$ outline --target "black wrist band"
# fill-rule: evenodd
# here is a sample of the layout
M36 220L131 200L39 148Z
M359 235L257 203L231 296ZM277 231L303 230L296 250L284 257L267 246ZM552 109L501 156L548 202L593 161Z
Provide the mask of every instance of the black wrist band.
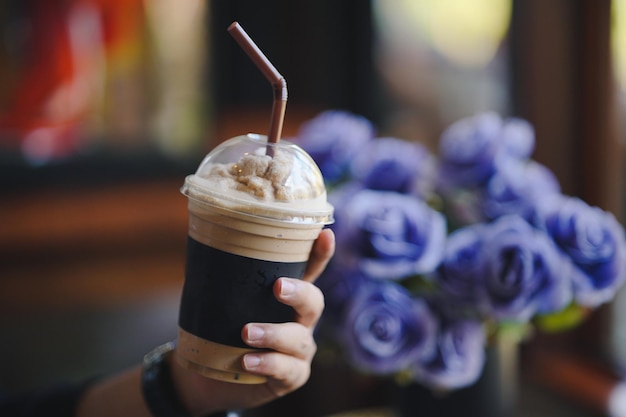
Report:
M142 379L142 390L145 401L151 413L155 417L192 417L183 406L176 394L171 377L169 366L165 360L166 356L174 349L175 345L172 341L155 348L144 357Z
M145 355L143 363L142 382L142 392L147 406L153 417L191 417L191 415L184 407L177 395L171 376L169 366L165 360L166 356L175 348L175 342L169 342L155 348L155 349ZM237 417L240 415L235 412L218 412L205 417Z

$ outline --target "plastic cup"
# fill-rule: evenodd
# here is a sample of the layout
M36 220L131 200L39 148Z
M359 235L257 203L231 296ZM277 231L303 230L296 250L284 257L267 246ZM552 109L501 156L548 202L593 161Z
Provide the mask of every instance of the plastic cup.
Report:
M294 309L276 301L272 289L275 280L281 276L302 278L313 243L325 225L332 223L333 207L327 202L323 178L316 164L300 147L287 141L270 144L265 136L249 134L230 139L217 147L205 157L195 174L187 177L181 192L188 197L189 223L185 280L180 306L178 342L175 356L180 364L211 378L240 383L262 383L266 378L244 372L241 363L241 356L253 350L242 341L241 330L247 322L281 323L294 320ZM267 152L267 146L272 147L272 153Z

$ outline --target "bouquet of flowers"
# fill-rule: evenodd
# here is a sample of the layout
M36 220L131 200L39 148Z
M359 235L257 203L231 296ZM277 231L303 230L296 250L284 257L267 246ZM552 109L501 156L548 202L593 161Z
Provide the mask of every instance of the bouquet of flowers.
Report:
M322 322L345 352L348 361L358 369L380 375L408 375L410 379L439 389L454 389L473 384L482 372L487 342L504 329L537 326L548 329L574 325L589 310L611 300L626 278L626 244L623 228L610 213L562 193L553 172L531 158L535 142L533 126L520 118L504 118L492 111L456 121L440 135L438 157L422 144L389 137L378 137L370 120L344 111L327 111L302 125L295 141L312 155L324 175L335 212L336 255L318 283L325 294L327 307Z

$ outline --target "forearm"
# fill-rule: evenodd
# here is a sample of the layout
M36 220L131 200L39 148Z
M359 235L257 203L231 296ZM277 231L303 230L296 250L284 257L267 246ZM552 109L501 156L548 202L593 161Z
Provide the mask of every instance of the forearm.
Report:
M154 416L148 408L142 387L144 370L139 366L125 372L102 380L92 385L84 394L78 405L76 417L116 417L120 416L147 417ZM171 387L160 386L158 396L176 407L175 415L188 415L189 417L204 416L216 411L215 397L206 393L220 392L218 386L225 384L205 378L198 374L180 367L173 358L173 354L169 352L163 356L163 364L160 368L161 376L171 381ZM232 385L223 394L217 396L219 402L228 401L229 397L234 404L238 401L237 396L231 393ZM171 412L164 411L168 416Z
M78 406L77 413L77 417L125 417L129 416L140 417L152 417L144 401L141 389L141 367L138 366L130 370L115 376L100 381L93 384L84 394Z

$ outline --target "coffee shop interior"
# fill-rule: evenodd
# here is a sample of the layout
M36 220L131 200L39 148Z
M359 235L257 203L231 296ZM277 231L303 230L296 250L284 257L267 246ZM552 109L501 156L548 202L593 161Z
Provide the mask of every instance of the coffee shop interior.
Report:
M375 125L379 135L421 142L435 152L440 134L453 121L486 111L524 118L534 125L536 142L533 158L551 168L564 191L612 213L621 223L624 217L624 143L626 131L626 0L319 0L311 3L282 0L66 0L9 0L0 4L0 338L0 393L6 395L58 383L111 373L138 363L152 347L176 337L179 299L184 278L187 214L186 199L179 191L186 175L191 174L208 151L225 139L250 132L266 134L272 103L271 87L225 30L231 22L238 20L286 79L289 92L282 137L297 137L300 126L324 110L341 109L365 117ZM513 361L510 416L626 416L615 400L626 376L626 293L619 292L614 300L591 312L578 327L554 334L538 333L517 345ZM243 415L316 417L340 415L387 415L392 396L389 380L356 372L320 344L309 383L294 393Z

